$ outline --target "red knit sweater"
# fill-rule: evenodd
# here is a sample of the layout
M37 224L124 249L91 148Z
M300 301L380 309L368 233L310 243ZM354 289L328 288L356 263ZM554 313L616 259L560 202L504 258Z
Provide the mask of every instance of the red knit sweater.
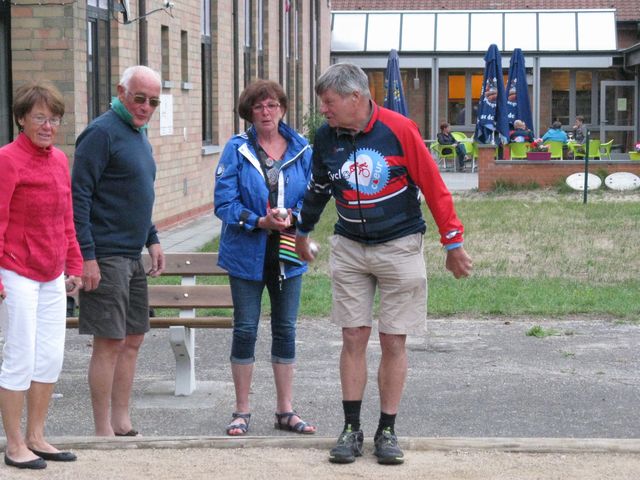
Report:
M25 277L38 281L50 281L58 277L63 271L70 275L82 275L82 258L76 237L73 216L68 160L62 151L54 147L42 148L35 146L25 134L21 133L16 140L0 149L0 267L13 271ZM0 292L4 288L0 278Z

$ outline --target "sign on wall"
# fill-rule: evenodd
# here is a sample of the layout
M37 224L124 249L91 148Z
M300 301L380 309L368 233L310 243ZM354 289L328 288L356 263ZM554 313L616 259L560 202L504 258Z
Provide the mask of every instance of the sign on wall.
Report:
M163 94L159 96L161 101L160 106L160 136L173 135L173 96L169 94Z

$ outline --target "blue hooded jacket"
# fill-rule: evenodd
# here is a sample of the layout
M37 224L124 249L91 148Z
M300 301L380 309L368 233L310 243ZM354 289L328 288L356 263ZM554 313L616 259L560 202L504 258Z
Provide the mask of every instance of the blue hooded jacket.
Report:
M215 176L214 205L215 215L223 221L219 249L219 266L227 270L229 274L243 279L257 281L262 281L268 232L257 228L258 219L266 213L269 193L258 156L248 138L247 131L232 138L227 142L221 157ZM289 143L283 158L278 185L278 204L270 207L282 207L292 209L294 217L299 212L310 176L312 151L306 139L285 123L280 121L279 132ZM284 276L287 278L303 274L307 269L306 263L300 266L284 264ZM256 133L253 125L248 132L255 137Z

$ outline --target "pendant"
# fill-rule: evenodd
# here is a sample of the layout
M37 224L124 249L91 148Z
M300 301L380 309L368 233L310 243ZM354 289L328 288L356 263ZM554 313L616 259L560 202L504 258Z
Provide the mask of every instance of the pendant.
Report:
M277 185L278 181L279 174L279 170L275 168L271 169L267 171L267 176L268 182L271 187L275 187Z
M268 156L266 156L265 161L265 165L268 167L272 167L274 164L274 160Z

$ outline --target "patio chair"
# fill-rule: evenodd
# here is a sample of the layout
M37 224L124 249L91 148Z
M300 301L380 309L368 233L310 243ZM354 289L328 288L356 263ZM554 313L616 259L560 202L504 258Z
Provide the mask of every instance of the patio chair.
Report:
M451 132L451 134L456 141L460 142L464 142L470 139L462 132Z
M456 141L464 146L465 151L466 155L472 156L472 145L473 139L466 136L466 134L462 132L451 132L451 134Z
M629 151L629 156L630 160L639 161L640 161L640 152L631 151L630 153Z
M601 143L599 139L590 139L589 142L589 158L592 159L596 158L601 159L600 148ZM581 158L585 158L586 153L585 144L568 144L574 155L574 159Z
M556 159L563 160L563 155L564 143L560 141L549 140L544 142L545 145L549 145L549 149L551 154L551 159Z
M613 143L613 139L612 139L605 143L601 143L600 146L599 150L601 157L605 157L609 160L611 160L611 150Z
M530 148L530 143L526 142L514 142L509 144L510 154L510 158L514 160L527 159L527 153Z
M477 162L479 153L478 144L477 142L473 141L473 142L469 144L469 145L471 149L471 157L472 165L471 172L473 172L477 170ZM494 159L496 159L498 155L498 147L495 147L494 152Z
M432 143L430 147L431 150L435 155L436 160L439 166L445 170L448 170L447 161L449 158L452 162L452 168L455 168L455 163L457 155L454 147L450 145L442 145L437 142Z

